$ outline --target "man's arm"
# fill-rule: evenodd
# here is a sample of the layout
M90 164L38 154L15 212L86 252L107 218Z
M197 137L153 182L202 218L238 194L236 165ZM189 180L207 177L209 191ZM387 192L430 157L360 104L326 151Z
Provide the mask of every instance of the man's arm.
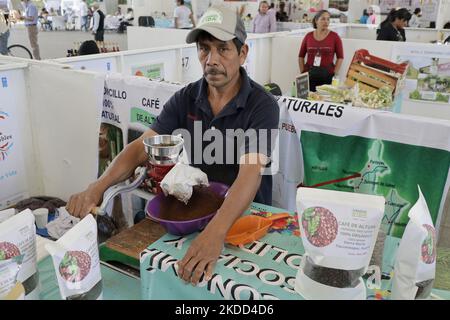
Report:
M147 159L147 155L144 148L143 141L146 138L151 137L158 134L154 131L150 129L140 137L125 147L113 161L106 171L102 175L98 180L88 186L86 190L80 193L71 196L67 204L66 208L70 214L79 217L85 217L93 208L99 204L105 191L110 187L129 178L137 167L144 164Z
M305 69L305 65L304 58L300 57L299 56L298 61L300 73L304 73Z
M93 29L92 29L94 33L98 30L99 26L100 15L97 10L96 12L94 12L93 16L94 20L94 24Z
M192 23L194 29L196 26L196 25L193 14L191 13L189 17Z
M231 187L225 200L215 216L191 244L184 257L178 264L178 272L181 279L196 285L199 281L204 272L207 281L212 277L216 262L222 250L226 235L233 224L248 208L252 202L260 186L261 180L261 171L267 158L263 155L257 154L246 154L242 158L238 175L236 179Z

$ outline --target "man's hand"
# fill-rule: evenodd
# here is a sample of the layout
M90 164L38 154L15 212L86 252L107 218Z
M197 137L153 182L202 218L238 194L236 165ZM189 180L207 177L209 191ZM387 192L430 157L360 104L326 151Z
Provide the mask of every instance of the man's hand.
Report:
M224 237L219 235L212 229L207 228L202 232L201 232L191 244L183 259L178 262L178 269L179 277L185 281L197 285L202 275L205 274L205 280L208 281L211 279L217 260L219 257L224 245Z
M91 210L99 204L103 196L103 192L99 188L94 185L90 185L85 191L71 196L66 206L67 211L72 215L76 217L83 218L89 214Z

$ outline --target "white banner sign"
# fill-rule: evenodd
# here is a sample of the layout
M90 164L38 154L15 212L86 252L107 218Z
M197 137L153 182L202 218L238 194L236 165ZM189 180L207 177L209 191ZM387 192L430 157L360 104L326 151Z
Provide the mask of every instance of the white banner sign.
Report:
M341 106L336 104L282 97L279 101L280 109L280 172L274 177L274 204L290 210L296 210L295 197L297 185L302 182L305 186L335 190L385 196L386 201L385 214L382 225L389 234L400 237L408 220L408 211L418 199L417 184L422 189L437 229L449 187L450 143L450 122L409 116L373 110Z
M21 119L21 111L26 102L24 101L25 87L22 69L3 72L0 70L0 210L5 208L24 198L27 194L26 176L24 160L24 146L22 142L20 127L25 124L25 119Z

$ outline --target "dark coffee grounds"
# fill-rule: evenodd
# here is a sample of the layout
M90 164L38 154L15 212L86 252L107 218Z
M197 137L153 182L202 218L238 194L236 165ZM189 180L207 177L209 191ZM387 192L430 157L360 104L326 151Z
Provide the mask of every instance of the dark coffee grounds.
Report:
M159 218L172 221L185 221L200 218L208 215L218 210L221 206L225 198L212 191L209 187L203 187L195 186L193 190L192 196L188 202L187 205L170 195L166 197L161 201Z
M152 147L171 147L176 146L176 144L168 143L162 143L160 144L153 144Z
M430 295L433 287L434 281L434 279L430 279L420 282L416 283L416 285L418 288L415 298L416 299L427 299Z
M353 288L357 286L364 271L364 268L356 270L343 270L325 267L314 264L314 263L310 257L307 257L303 271L306 276L315 281L325 285L334 287L339 288Z

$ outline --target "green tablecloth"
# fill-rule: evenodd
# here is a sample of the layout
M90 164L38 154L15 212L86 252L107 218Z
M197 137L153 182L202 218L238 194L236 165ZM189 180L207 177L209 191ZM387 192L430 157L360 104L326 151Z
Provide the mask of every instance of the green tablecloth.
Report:
M140 281L134 278L103 265L101 265L101 271L103 283L103 300L141 300ZM40 283L40 300L61 300L59 289L55 272L51 257L49 256L39 262L38 264Z

